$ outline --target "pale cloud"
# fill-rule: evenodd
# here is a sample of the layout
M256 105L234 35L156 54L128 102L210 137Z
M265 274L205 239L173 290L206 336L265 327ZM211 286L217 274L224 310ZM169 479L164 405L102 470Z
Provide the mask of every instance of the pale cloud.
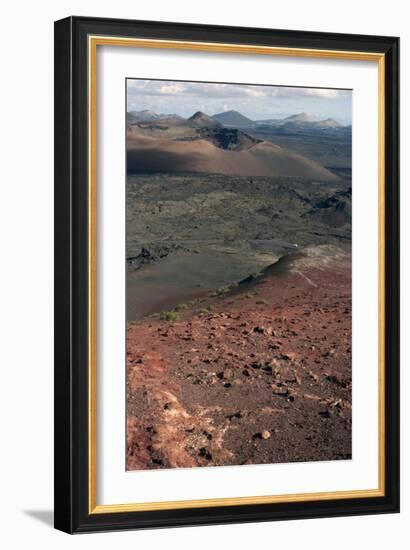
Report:
M208 97L217 97L221 98L234 97L265 97L269 94L269 90L253 86L212 83L200 83L164 81L149 81L127 80L129 95L173 95L177 93L182 93L186 96L206 95Z
M335 99L343 97L350 97L351 93L350 91L342 90L331 89L311 88L306 88L305 91L306 95L308 95L328 98L331 99Z
M314 97L332 99L339 99L345 97L350 97L351 91L349 90L328 89L320 88L310 88L288 87L277 87L271 90L271 96L277 98Z
M184 93L185 89L185 88L182 84L178 83L169 83L162 85L159 89L160 93L165 94L169 94Z

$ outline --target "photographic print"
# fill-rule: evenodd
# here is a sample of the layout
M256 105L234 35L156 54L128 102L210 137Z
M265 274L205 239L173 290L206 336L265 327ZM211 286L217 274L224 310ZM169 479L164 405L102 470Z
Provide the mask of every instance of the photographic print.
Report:
M127 336L127 470L178 468L341 460L352 459L351 281L352 123L352 90L132 79L127 79L126 284Z

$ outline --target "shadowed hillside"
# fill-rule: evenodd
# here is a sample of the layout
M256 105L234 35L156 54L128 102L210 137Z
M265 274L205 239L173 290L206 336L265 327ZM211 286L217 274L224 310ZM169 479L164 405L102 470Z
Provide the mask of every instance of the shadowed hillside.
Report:
M336 181L338 177L315 161L286 149L268 142L260 141L245 150L230 150L227 146L228 140L223 140L221 129L218 140L211 137L194 139L172 139L137 136L128 139L127 166L128 173L161 172L168 172L217 173L226 175L251 176L301 176L319 180ZM217 146L225 141L224 147ZM250 144L253 138L247 138Z

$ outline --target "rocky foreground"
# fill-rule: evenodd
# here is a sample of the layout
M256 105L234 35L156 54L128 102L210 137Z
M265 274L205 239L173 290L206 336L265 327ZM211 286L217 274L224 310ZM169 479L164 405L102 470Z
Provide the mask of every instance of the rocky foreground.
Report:
M259 275L233 287L187 304L182 304L173 311L128 324L127 336L127 466L129 470L163 468L275 463L302 461L351 459L351 253L333 247L317 246L282 259Z

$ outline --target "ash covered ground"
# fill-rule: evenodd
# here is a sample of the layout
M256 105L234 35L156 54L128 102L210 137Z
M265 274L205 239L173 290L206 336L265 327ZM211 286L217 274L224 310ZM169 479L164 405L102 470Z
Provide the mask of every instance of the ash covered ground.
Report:
M127 177L127 469L142 469L230 465L342 459L351 459L351 180L348 172L327 181L296 177L244 177L232 175L187 173L133 174Z

